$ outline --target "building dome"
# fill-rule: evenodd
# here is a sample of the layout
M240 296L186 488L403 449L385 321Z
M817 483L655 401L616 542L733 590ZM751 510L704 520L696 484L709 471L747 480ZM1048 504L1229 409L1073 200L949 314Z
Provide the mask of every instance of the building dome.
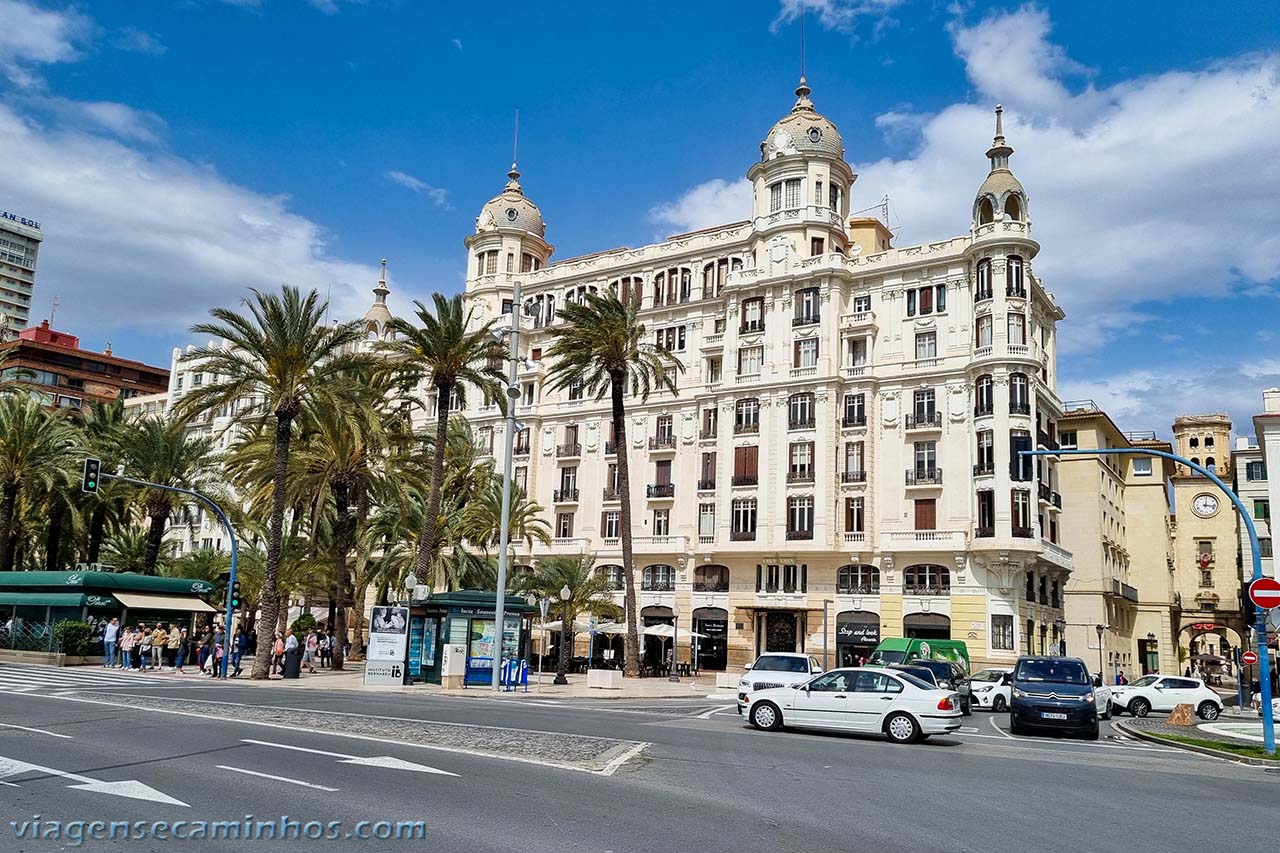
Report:
M545 238L546 228L540 209L524 195L518 179L520 175L514 163L508 175L509 179L503 191L485 204L476 220L476 232L480 233L498 228L512 228L530 232L541 238Z
M809 96L811 92L803 76L796 90L797 100L791 111L772 126L761 144L761 159L766 161L775 157L794 154L818 155L843 159L844 149L842 137L832 121L816 112Z
M990 172L978 190L978 196L990 195L999 200L1010 192L1014 192L1025 195L1025 191L1019 180L1007 169L997 169Z

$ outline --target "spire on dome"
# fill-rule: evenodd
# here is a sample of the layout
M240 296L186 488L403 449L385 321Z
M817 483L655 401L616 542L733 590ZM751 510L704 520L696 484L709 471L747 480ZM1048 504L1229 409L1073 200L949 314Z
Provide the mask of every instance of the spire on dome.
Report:
M379 280L373 290L375 297L375 304L381 304L385 305L387 296L389 295L389 289L387 285L386 276L387 258L381 259L381 272Z
M386 337L387 329L393 318L386 303L386 299L390 292L386 280L386 271L387 261L384 257L381 261L381 274L373 290L375 299L365 314L362 320L368 333L379 338Z
M801 74L800 81L795 91L797 99L792 111L807 110L813 111L814 107L812 100L810 99L811 89L807 84L805 76Z
M1013 152L1012 147L1007 144L1003 131L1002 120L1003 107L997 103L995 110L995 133L992 146L986 153L991 162L991 170L1009 169L1009 157Z

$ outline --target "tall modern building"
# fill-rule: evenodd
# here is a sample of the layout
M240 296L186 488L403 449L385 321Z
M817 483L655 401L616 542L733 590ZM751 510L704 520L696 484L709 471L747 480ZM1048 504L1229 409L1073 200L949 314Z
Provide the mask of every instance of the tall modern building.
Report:
M11 340L28 325L39 249L43 236L39 223L0 209L0 340Z
M1062 407L1056 391L1056 324L1065 316L1032 267L1040 247L1033 238L1027 195L1012 170L998 106L988 170L968 211L956 210L959 235L899 248L882 221L850 214L855 181L838 128L818 111L802 78L793 107L766 131L747 174L753 189L752 217L650 244L555 261L541 210L525 193L514 163L503 191L484 205L466 245L469 254L465 298L481 320L519 310L523 316L516 479L549 513L554 541L521 554L520 563L549 554L590 553L623 598L616 461L629 455L640 624L678 623L678 633L698 632L696 656L703 670L735 667L766 651L806 652L844 663L869 653L881 637L955 638L967 642L975 663L1010 664L1021 651L1045 652L1062 639L1063 591L1073 565L1060 541L1059 462L1019 456L1019 451L1054 446ZM575 388L551 390L546 352L562 305L608 289L638 305L649 343L673 352L684 365L677 392L628 399L627 444L614 441L608 405ZM496 406L472 399L467 413L484 452L501 453L504 424ZM520 280L522 305L514 306L513 282ZM649 659L662 653L651 637ZM680 659L692 653L682 638Z

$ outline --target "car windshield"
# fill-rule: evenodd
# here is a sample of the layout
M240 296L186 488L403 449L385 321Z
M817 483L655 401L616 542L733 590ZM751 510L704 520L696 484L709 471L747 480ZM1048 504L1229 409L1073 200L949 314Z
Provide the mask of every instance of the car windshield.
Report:
M909 672L895 669L894 676L920 689L931 690L937 689L935 684L929 683Z
M971 678L972 681L979 682L996 682L1001 680L1005 674L1004 670L991 669L987 669L974 674Z
M936 679L933 673L929 669L913 665L911 666L895 665L891 667L895 672L908 675L915 679L926 683L931 688L936 687Z
M771 671L797 673L805 673L809 671L807 659L802 657L770 656L761 656L752 666L752 671Z
M1158 677L1154 676L1144 676L1129 684L1128 686L1135 687L1142 687L1149 686L1155 683Z
M1060 683L1064 684L1087 685L1092 682L1083 664L1078 661L1046 660L1030 660L1019 663L1016 677L1017 681Z
M874 665L884 665L898 663L902 663L906 658L906 652L889 650L875 650L868 662Z

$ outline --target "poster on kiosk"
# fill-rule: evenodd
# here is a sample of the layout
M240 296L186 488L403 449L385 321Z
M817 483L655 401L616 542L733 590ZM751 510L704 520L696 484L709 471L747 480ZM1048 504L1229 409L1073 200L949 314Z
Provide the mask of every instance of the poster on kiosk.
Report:
M405 673L404 664L406 659L409 621L409 609L404 607L379 606L372 608L369 630L369 638L365 676L365 684L402 684Z

